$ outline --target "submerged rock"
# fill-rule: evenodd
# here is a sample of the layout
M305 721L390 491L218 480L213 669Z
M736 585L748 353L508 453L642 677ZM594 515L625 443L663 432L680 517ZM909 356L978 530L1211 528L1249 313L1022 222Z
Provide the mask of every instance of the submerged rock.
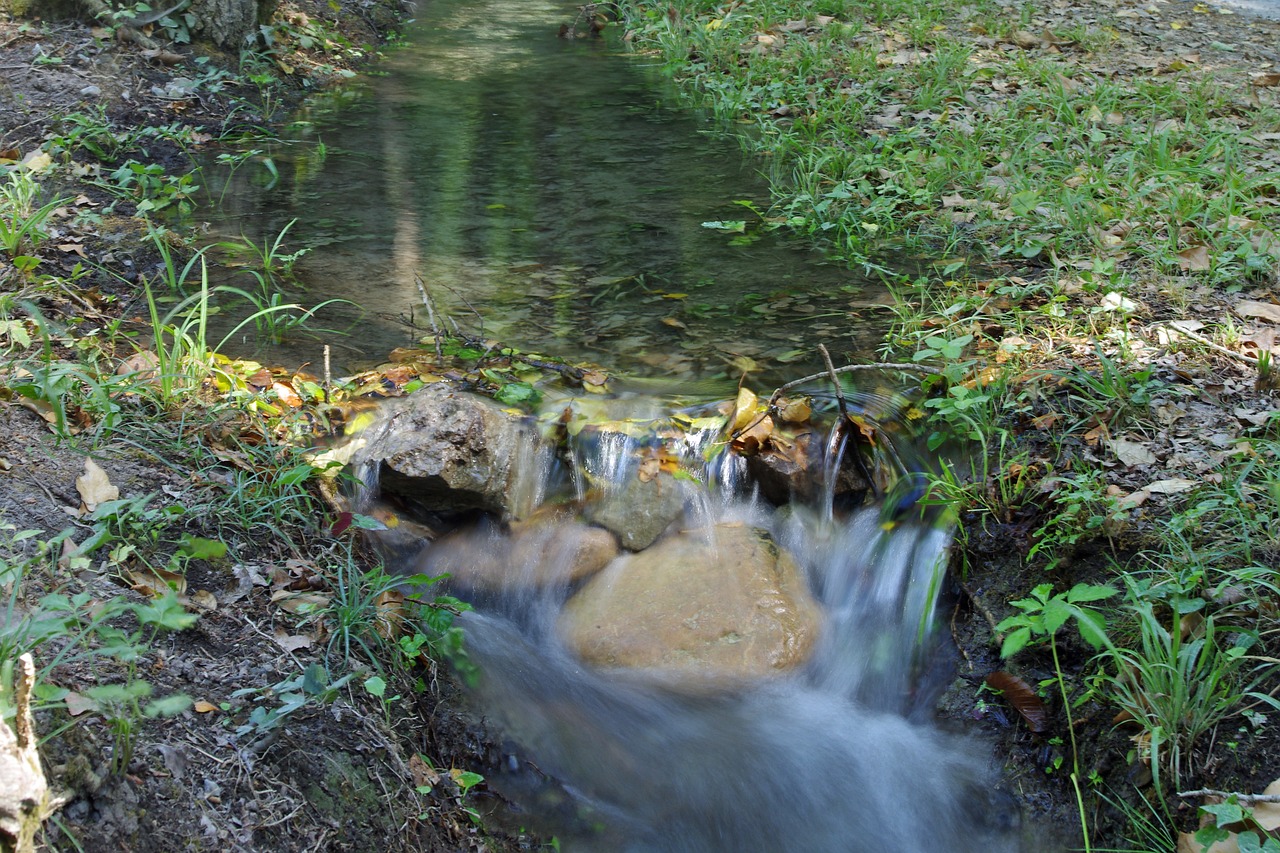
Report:
M791 669L805 662L814 648L820 624L820 611L791 557L763 530L744 526L716 525L709 530L683 531L640 553L619 558L593 577L567 603L559 621L560 632L570 649L584 661L597 666L654 669L690 683L749 680Z
M385 405L379 420L354 440L359 445L351 456L352 464L376 466L379 489L411 499L424 509L452 511L478 509L515 517L531 508L532 496L524 480L539 477L533 470L524 475L517 461L551 455L551 448L530 419L513 415L495 402L440 382Z
M456 581L466 586L487 590L513 591L579 581L599 571L617 556L619 548L614 536L607 530L557 516L537 519L527 524L515 525L507 532L489 520L451 533L425 548L419 557L417 570L432 575L447 573Z
M680 482L667 473L659 473L647 481L635 476L629 477L622 486L610 490L586 507L585 515L588 520L615 533L625 548L634 551L642 550L652 544L674 520L683 514L684 493Z

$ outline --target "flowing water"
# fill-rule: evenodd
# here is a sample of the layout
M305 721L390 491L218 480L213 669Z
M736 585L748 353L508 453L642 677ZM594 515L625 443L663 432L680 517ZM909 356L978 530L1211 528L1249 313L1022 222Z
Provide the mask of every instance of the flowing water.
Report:
M235 345L274 362L319 362L322 343L335 346L335 372L378 364L390 350L451 322L522 349L599 363L655 386L730 395L738 374L751 370L759 391L811 370L817 343L867 361L882 335L886 294L879 286L760 227L766 189L732 143L706 134L700 119L677 107L657 71L605 39L558 40L555 29L574 18L574 6L555 0L425 0L409 47L396 51L373 78L319 100L299 116L285 140L209 177L220 208L210 227L215 235L269 243L289 225L284 251L306 247L285 297L311 306L335 298L304 333L270 347L247 337ZM1016 814L993 788L984 749L929 722L939 686L946 681L945 631L934 630L951 530L939 519L835 506L830 489L778 509L759 497L738 456L720 454L709 464L705 437L672 450L695 475L679 527L701 531L713 548L724 524L757 527L794 557L822 612L821 636L806 664L754 682L690 687L647 673L586 667L568 650L555 624L572 583L514 587L476 595L477 610L461 617L469 653L482 673L474 696L478 711L507 737L509 769L486 776L513 803L510 820L558 835L564 849L592 851L994 851L1016 849ZM526 504L580 501L636 478L642 447L621 433L576 442L568 465L545 453L523 460ZM503 560L512 579L534 576L543 566L519 564L503 524L487 519L461 535L482 559ZM627 396L628 418L660 417L675 405L659 397ZM404 570L431 569L442 551L424 542ZM836 452L826 481L833 482L842 457Z

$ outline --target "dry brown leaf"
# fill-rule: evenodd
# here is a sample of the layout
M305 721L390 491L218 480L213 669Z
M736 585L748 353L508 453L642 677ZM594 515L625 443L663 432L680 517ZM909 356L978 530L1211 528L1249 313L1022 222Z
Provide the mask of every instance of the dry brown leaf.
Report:
M1177 254L1179 268L1183 271L1208 271L1211 266L1209 253L1206 246L1201 245L1185 249Z
M273 390L282 403L291 408L298 408L304 405L304 401L290 385L280 382L275 382L272 386ZM416 369L414 373L416 379Z
M123 360L116 370L116 375L125 376L132 374L141 380L149 380L154 378L159 367L159 360L156 354L147 350L142 350Z
M397 590L391 589L382 591L375 599L376 616L375 621L375 632L382 638L386 640L393 640L403 632L406 624L405 607L405 595Z
M93 512L99 504L119 499L119 489L111 483L107 474L90 458L86 457L85 462L84 474L76 480L76 488L81 497L87 512Z
M731 445L736 451L749 456L758 453L769 439L775 427L772 417L765 415L753 423L750 428L738 434Z
M81 715L85 713L97 710L97 703L93 700L78 693L74 692L68 692L64 698L68 713L73 717Z
M217 706L205 700L199 700L194 703L193 708L197 713L210 713L219 710Z
M1234 306L1235 312L1243 317L1263 320L1274 323L1280 323L1280 306L1273 303L1247 300L1242 300Z
M1146 443L1130 441L1122 439L1111 439L1109 444L1117 459L1123 464L1128 467L1151 464L1155 462L1156 458Z
M171 591L181 596L185 594L187 586L185 575L158 568L145 568L139 569L125 568L122 575L129 583L131 588L138 593L152 597L162 597Z
M217 609L218 603L216 596L211 592L207 590L196 590L188 596L189 603L202 611L211 612Z
M1033 34L1024 30L1014 30L1010 38L1012 43L1023 49L1032 49L1041 46L1041 39Z
M1275 87L1280 86L1280 73L1261 73L1252 76L1251 81L1252 85L1258 87Z
M312 640L309 636L303 635L290 635L284 630L277 629L273 637L274 641L283 649L288 652L291 652L311 647L312 645Z
M1143 490L1149 493L1168 494L1174 494L1186 491L1200 484L1198 481L1184 478L1168 478L1153 482L1145 487Z
M331 597L327 594L312 592L292 592L285 590L280 590L272 594L272 601L288 612L300 615L305 615L324 609L329 605Z
M1042 701L1025 681L1005 671L997 671L987 676L985 680L986 685L993 690L1000 693L1019 714L1032 732L1039 733L1046 731L1048 726L1046 709Z

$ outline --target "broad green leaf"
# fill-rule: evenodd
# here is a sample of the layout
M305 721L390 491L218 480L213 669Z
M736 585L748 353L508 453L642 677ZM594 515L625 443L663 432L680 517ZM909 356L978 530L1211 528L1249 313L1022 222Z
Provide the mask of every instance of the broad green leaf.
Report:
M1027 626L1016 630L1011 633L1006 637L1001 649L1001 658L1008 658L1015 654L1027 645L1031 637L1031 630Z
M1067 594L1067 601L1073 603L1088 602L1106 599L1116 594L1117 590L1109 586L1104 585L1076 584Z

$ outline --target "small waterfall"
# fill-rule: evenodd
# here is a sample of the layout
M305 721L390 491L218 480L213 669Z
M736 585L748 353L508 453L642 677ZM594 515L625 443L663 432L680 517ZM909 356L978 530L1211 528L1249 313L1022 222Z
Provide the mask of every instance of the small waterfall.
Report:
M1017 850L1016 811L994 789L978 748L929 724L937 686L925 680L946 633L933 630L953 529L940 513L919 509L920 481L904 471L912 455L889 430L879 432L878 476L890 484L885 501L849 511L836 506L835 485L860 449L850 430L815 438L822 486L815 500L776 506L756 495L744 457L723 451L721 430L688 429L699 413L661 413L632 402L632 415L610 427L582 429L563 448L564 466L545 450L517 465L521 509L508 524L489 517L423 547L414 570L457 573L454 592L475 601L477 609L460 617L469 656L482 673L473 694L477 710L506 736L517 769L487 776L521 810L515 820L558 836L565 850L700 853L752 851L910 851L920 853ZM702 542L713 562L723 560L722 539L744 528L761 532L758 542L792 559L821 615L817 635L803 663L750 679L677 677L662 669L586 665L573 648L561 618L585 586L614 583L626 555L594 574L577 576L583 537L603 533L578 519L581 508L650 480L665 466L678 466L684 514L671 523L659 543L682 537ZM639 593L620 630L645 622L645 596ZM771 608L786 597L772 592L760 600ZM708 617L700 611L685 619L699 629ZM746 640L727 633L720 639L735 649ZM551 806L555 789L569 798ZM678 416L686 429L666 428ZM561 817L538 823L558 808Z

